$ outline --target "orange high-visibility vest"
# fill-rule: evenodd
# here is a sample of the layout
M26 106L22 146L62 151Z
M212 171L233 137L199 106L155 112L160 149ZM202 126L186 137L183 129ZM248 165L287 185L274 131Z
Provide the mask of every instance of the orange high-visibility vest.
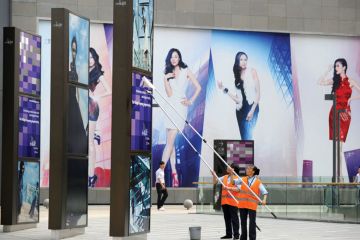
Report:
M223 186L221 198L221 205L228 205L238 207L238 204L229 193L229 190L225 190ZM225 186L230 187L235 187L235 186L231 181L228 185L228 179L229 175L225 175L223 179L223 182ZM236 191L230 191L233 196L239 201L239 195L240 193ZM236 178L238 177L234 177L234 180L238 179Z
M240 208L244 208L254 210L256 211L258 206L259 201L248 189L244 184L242 184L240 190L239 198L240 196L238 207ZM255 177L255 179L251 186L250 185L251 190L259 196L260 196L260 187L261 181ZM248 186L248 179L247 177L243 177L242 179L243 183L247 184Z

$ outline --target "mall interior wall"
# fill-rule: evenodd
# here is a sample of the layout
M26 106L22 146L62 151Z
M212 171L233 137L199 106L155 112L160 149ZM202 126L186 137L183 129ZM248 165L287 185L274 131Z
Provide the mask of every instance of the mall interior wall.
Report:
M360 35L360 1L356 0L155 0L155 25L166 25L184 27L182 26L205 28L219 28L264 31L301 32L327 34L348 35ZM113 0L12 0L12 21L14 26L30 31L36 32L37 24L37 18L42 17L50 18L50 9L56 7L63 7L85 16L94 21L105 22L112 22L113 8Z

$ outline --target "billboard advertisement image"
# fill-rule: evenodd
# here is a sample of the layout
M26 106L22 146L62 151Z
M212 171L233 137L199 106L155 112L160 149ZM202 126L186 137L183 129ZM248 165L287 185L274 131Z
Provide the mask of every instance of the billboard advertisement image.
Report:
M152 79L139 73L132 73L132 100L131 123L131 151L151 151L151 137L152 117L151 113L152 107L152 99L151 95L145 91L150 90L144 87L144 78L146 78L150 81Z
M69 73L68 78L69 76L69 81L74 82L80 83L88 85L89 73L88 74L89 52L89 23L88 21L70 13L69 16Z
M41 38L38 36L32 35L24 32L20 32L20 53L19 74L20 72L19 80L20 78L19 85L19 92L29 94L40 96L41 64Z
M151 72L152 68L152 62L153 52L152 47L153 25L153 0L133 0L133 13L134 17L133 22L133 67L141 69L145 71Z
M139 155L135 155L131 157L130 180L130 208L129 233L132 234L150 232L150 220L151 198L151 184L150 180L151 174L151 168L150 157L146 156Z
M19 126L18 153L18 157L22 158L27 157L40 159L40 101L38 100L23 96L19 96Z
M17 208L17 223L35 223L39 221L39 195L40 187L39 162L18 161L18 180L17 187L18 185Z
M346 61L346 73L348 80L343 103L349 121L343 121L343 152L351 152L360 149L358 130L359 126L360 102L355 100L359 93L356 86L360 85L359 60L360 38L354 37L236 31L189 29L155 27L154 35L153 83L165 100L155 92L155 103L161 105L171 117L169 120L159 107L153 106L152 123L152 165L157 166L160 161L166 162L165 179L167 187L197 187L192 183L198 181L200 177L212 176L209 171L178 131L172 121L181 129L212 167L215 155L185 123L184 118L212 145L215 139L232 140L254 140L254 164L260 168L262 176L293 176L302 177L305 160L312 161L312 175L317 176L332 176L332 155L331 129L329 116L332 102L324 100L324 94L331 93L333 87L328 80L334 78L334 63L340 58ZM96 159L89 176L97 175L97 180L94 186L110 186L109 178L100 176L110 176L110 128L111 108L109 103L111 96L99 99L99 117L92 128L90 119L90 159ZM105 24L92 24L90 29L95 29L91 39L91 45L99 56L105 81L111 86L112 26ZM355 170L346 165L345 157L342 153L342 175L346 176ZM94 93L100 89L99 95L107 93L103 84L98 84ZM100 145L97 144L96 133L100 133ZM350 166L360 165L356 159ZM46 24L41 22L40 29L45 29ZM46 169L46 159L41 165ZM45 170L41 176L46 179ZM91 151L91 141L95 147ZM42 108L46 107L46 103L42 103ZM42 146L49 143L41 142ZM337 63L345 64L342 60ZM42 153L47 149L41 149Z

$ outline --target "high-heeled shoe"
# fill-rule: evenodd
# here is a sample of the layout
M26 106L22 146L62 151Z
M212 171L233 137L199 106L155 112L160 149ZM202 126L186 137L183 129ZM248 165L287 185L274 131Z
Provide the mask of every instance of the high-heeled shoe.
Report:
M98 179L97 175L95 173L92 177L88 177L88 187L94 188L96 183Z
M91 187L94 188L96 183L98 179L97 175L95 173L94 175L91 183Z
M100 145L101 141L101 136L99 134L95 133L94 134L94 140L96 140L98 145Z
M177 173L172 173L172 187L179 187L179 183L177 175Z

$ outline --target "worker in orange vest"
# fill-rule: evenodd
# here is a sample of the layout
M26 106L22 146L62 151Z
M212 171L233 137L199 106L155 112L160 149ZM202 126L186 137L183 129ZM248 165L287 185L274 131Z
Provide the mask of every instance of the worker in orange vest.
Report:
M239 202L238 206L240 210L241 228L241 233L240 240L247 240L247 219L249 214L249 240L256 240L256 212L259 201L248 189L243 183L247 184L255 194L264 196L261 204L266 206L266 202L268 193L266 189L259 179L255 176L259 175L260 171L256 166L249 166L246 170L246 174L247 176L240 179L235 179L233 183L237 187L228 187L226 188L233 191L237 189L239 193Z
M233 163L230 167L227 168L227 175L220 177L220 181L216 180L214 171L213 173L214 179L214 184L221 184L222 181L226 187L223 186L222 190L221 199L221 203L224 216L226 231L226 235L220 238L223 239L239 239L239 223L238 206L238 202L234 200L234 198L228 193L230 192L237 200L240 194L237 190L236 186L233 182L239 178L234 174L235 171L239 176L240 167ZM224 188L232 188L236 191L227 190Z

